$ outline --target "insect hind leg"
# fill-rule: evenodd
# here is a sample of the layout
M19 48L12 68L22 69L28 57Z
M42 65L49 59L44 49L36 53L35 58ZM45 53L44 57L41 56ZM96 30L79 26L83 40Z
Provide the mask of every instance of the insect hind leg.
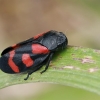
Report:
M54 53L51 53L48 58L48 60L46 64L46 66L44 70L40 72L41 74L45 72L47 70L51 60ZM44 64L43 62L40 66L36 67L37 68L33 70L31 69L30 73L29 71L26 78L23 79L26 80L27 80L31 74L41 68Z
M44 64L43 62L42 64L37 67L35 68L37 69L31 69L31 71L29 71L26 78L23 79L26 80L27 80L31 74L41 68Z
M40 72L41 74L45 72L48 68L51 60L54 53L51 53L48 58L48 60L46 64L46 66L44 70Z
M30 74L28 73L26 78L23 79L26 80L28 79Z

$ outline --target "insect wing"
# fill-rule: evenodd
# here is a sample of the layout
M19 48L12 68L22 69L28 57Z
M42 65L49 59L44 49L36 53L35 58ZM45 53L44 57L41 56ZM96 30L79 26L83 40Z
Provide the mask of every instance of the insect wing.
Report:
M15 50L13 50L8 53L4 55L0 58L0 63L1 67L0 65L1 70L7 73L12 73L10 74L17 73L18 73L26 71L30 69L31 69L31 68L36 70L38 67L38 65L42 64L47 58L49 56L49 52L50 52L47 48L39 44L26 44L28 45L24 45L19 48L18 48Z
M19 43L12 46L8 47L2 51L1 56L2 56L7 53L11 51L12 50L14 50L20 47L29 43L33 42L35 40L32 38L29 39Z
M8 47L2 51L1 56L11 51L11 50L15 50L15 49L20 47L21 46L34 42L34 43L38 43L38 38L42 37L43 35L47 33L48 32L44 32L44 33L39 34L31 38L16 44L12 46Z

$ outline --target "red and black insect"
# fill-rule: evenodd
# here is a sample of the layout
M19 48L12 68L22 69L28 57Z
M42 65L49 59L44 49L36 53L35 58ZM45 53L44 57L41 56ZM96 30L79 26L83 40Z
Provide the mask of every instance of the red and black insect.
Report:
M0 67L3 72L11 74L19 73L23 72L27 72L28 74L26 78L25 79L26 81L29 77L29 75L30 75L34 72L38 70L44 65L46 65L45 69L41 72L41 73L45 72L48 68L50 62L54 53L60 48L62 48L62 49L66 47L68 43L67 37L61 32L59 32L51 30L52 31L49 31L45 33L40 34L36 36L34 36L34 37L27 40L19 43L13 46L11 46L5 49L1 54L0 63Z

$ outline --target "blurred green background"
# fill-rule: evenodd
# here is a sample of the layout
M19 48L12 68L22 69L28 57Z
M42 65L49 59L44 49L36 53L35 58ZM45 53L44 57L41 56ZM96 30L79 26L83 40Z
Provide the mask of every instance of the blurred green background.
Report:
M44 32L48 30L55 30L64 32L67 36L69 41L69 45L73 45L89 47L97 49L100 49L100 44L99 46L100 40L100 0L0 0L0 49L1 51L8 46L16 43L29 38L39 33ZM95 100L100 100L100 96L97 95L84 90L66 86L57 85L42 83L30 83L32 84L28 84L13 86L8 87L0 90L0 100L34 100L64 100L92 100L97 99Z

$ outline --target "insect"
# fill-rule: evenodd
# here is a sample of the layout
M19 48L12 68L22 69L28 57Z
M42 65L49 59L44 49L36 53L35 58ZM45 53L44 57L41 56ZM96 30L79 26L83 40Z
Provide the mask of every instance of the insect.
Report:
M9 47L3 50L2 54L1 52L0 64L0 68L3 72L11 74L13 74L25 72L27 73L27 77L23 80L27 80L32 73L38 70L44 65L45 65L45 69L39 73L41 73L41 74L47 70L51 60L54 53L61 48L62 48L62 49L66 47L68 43L67 37L61 32L57 32L57 31L52 30L41 34L39 34L29 39L12 46Z

